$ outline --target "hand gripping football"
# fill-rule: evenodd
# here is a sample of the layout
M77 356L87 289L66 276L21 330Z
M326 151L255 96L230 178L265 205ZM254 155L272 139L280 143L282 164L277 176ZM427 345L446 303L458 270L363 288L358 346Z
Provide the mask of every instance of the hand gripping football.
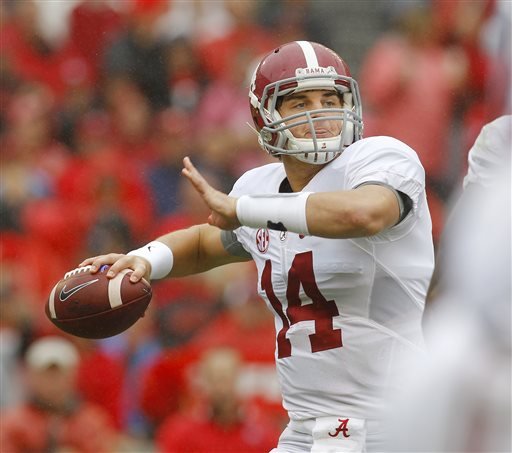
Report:
M83 338L98 339L114 336L124 331L134 324L139 318L143 316L152 296L152 290L150 284L143 279L136 283L130 282L129 277L132 271L127 268L111 279L106 277L106 273L109 266L104 266L95 274L90 274L90 266L85 266L69 272L53 287L45 307L46 314L50 321L64 332Z

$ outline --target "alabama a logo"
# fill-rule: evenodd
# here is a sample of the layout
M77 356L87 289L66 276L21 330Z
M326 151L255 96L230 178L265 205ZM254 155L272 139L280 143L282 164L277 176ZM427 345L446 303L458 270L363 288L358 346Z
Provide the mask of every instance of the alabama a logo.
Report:
M269 234L268 230L263 228L261 228L257 230L256 235L256 245L258 249L261 253L266 253L267 249L268 251L270 237Z
M346 438L350 437L350 434L348 434L348 426L349 418L345 419L338 419L338 422L340 422L339 426L337 427L333 433L330 432L328 433L330 437L337 437L341 434Z

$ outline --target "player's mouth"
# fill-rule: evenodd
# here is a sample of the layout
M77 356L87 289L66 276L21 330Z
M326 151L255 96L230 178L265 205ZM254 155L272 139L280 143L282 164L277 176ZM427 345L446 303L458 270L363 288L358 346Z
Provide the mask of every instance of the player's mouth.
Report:
M322 128L320 129L315 129L315 132L316 138L329 138L334 136L334 134L330 131L326 129ZM309 139L313 138L313 136L312 132L307 132L305 138L309 138Z

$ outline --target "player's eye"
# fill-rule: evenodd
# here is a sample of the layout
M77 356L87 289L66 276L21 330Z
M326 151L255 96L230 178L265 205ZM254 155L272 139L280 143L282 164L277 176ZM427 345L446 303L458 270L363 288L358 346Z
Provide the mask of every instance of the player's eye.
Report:
M304 102L296 102L298 103L294 103L291 108L294 109L304 109L306 105L305 104Z
M339 106L339 103L334 100L325 100L323 104L325 108L335 108Z

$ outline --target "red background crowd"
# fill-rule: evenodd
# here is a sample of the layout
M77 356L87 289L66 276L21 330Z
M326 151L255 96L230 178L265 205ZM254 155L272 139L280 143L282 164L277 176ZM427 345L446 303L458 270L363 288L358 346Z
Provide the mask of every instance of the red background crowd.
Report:
M428 197L437 241L453 194L457 191L465 169L466 154L483 124L510 109L510 3L487 0L344 2L296 0L242 1L68 1L65 13L49 2L6 0L1 2L0 45L1 106L0 121L0 210L1 302L2 419L28 400L23 368L24 351L34 340L49 335L61 335L44 316L44 303L54 283L86 257L111 251L126 252L167 231L206 221L207 210L180 175L182 158L188 154L217 188L227 191L240 174L251 167L273 161L258 146L254 133L249 127L248 82L256 60L280 43L301 39L323 42L346 59L361 87L366 135L392 135L416 149L426 170ZM280 402L273 363L274 338L272 317L255 292L254 268L249 264L217 270L189 278L154 283L154 297L147 315L128 331L108 340L90 341L67 337L81 353L75 386L78 397L104 410L118 439L119 451L216 451L228 451L269 451L287 421Z

